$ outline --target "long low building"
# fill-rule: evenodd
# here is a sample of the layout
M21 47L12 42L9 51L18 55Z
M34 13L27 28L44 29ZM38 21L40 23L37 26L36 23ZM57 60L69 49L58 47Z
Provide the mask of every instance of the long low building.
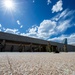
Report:
M50 52L58 50L59 51L65 52L66 50L66 52L69 51L67 52L73 51L74 53L75 49L75 46L70 45L66 45L62 43L60 43L49 41L38 39L25 36L17 35L8 33L0 32L0 52L17 52L21 51L22 52L43 52L52 51Z

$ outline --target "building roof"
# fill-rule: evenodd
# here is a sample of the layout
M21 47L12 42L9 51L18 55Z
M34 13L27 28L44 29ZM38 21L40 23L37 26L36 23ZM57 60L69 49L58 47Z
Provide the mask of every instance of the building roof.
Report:
M45 45L48 44L48 41L39 39L29 37L25 36L24 36L13 34L8 33L0 32L0 39L4 40L3 39L5 40L18 42L28 43L41 44Z
M52 45L60 45L60 46L64 44L62 43L61 43L50 41L40 39L28 37L26 36L24 36L13 34L2 32L0 32L0 40L4 40L17 42L22 43L30 43L37 44L46 45L50 43ZM70 45L73 46L75 45Z

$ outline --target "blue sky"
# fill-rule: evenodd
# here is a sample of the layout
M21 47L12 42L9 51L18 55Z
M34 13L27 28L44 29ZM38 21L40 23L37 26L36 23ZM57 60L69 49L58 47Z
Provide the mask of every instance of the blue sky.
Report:
M35 38L39 38L41 39L54 41L58 42L62 42L63 40L63 39L67 38L68 39L68 43L71 44L75 44L75 0L0 0L0 30L1 32L5 32L19 35L32 37Z

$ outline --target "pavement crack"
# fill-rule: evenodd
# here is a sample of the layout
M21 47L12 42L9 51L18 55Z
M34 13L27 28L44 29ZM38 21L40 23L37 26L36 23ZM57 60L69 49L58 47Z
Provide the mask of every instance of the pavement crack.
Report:
M10 71L10 75L13 75L12 63L11 65L10 61L10 57L9 59L8 55L6 55L9 66Z

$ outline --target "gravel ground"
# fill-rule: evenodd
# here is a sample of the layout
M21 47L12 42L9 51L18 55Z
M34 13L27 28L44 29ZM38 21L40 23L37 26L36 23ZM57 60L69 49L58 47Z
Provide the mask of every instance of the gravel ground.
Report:
M14 53L15 52L11 53L6 53L6 52L4 53L0 53L0 75L75 75L75 53L71 52L72 53L68 52L70 53L61 53L57 54L53 53L38 53L36 52L32 53L34 52L29 53L25 52L27 53L18 53L20 52Z

